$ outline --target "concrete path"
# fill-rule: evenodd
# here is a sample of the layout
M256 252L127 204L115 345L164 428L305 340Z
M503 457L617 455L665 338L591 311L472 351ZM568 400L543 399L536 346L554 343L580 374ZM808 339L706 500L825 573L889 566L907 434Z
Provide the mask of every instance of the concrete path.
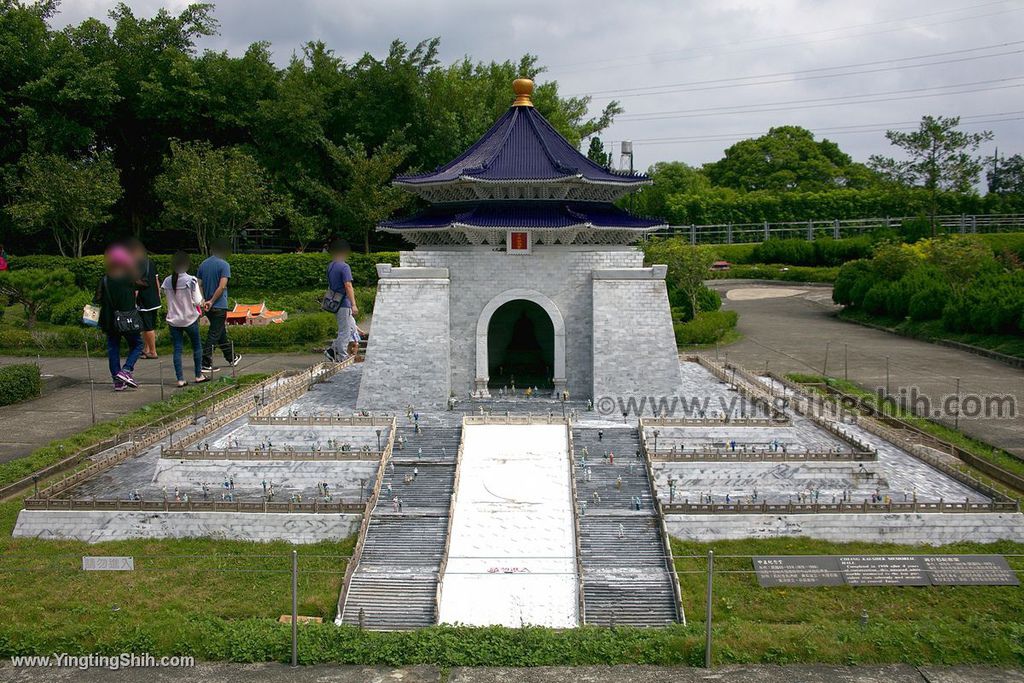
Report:
M148 683L192 682L243 683L281 682L286 683L621 683L629 682L650 683L817 683L828 681L835 683L1024 683L1024 674L1019 670L982 667L915 667L907 665L846 667L825 665L761 666L732 666L713 669L624 666L602 667L460 668L444 671L428 666L401 668L346 666L310 666L293 669L281 664L240 665L232 664L205 664L188 668L142 668L111 671L96 668L80 671L74 668L13 668L6 662L0 668L0 683L57 683L68 681L115 683L138 681Z
M44 381L43 395L39 399L10 406L0 407L0 463L24 456L53 440L69 436L92 425L92 409L90 399L89 368L85 358L40 358L40 363ZM174 373L170 355L165 355L157 360L140 360L136 368L135 376L141 388L120 393L113 393L104 356L93 355L91 362L92 377L96 380L93 394L97 422L113 419L161 399L160 377L162 368L164 397L171 397L176 390ZM239 366L234 369L237 374L270 373L280 370L305 368L323 358L319 355L304 353L289 354L245 354ZM33 362L36 358L0 357L0 365ZM214 377L231 374L233 368L223 367Z
M721 355L753 370L769 369L778 373L803 372L845 377L870 390L885 389L887 382L892 395L905 389L918 405L916 412L929 414L953 425L958 383L963 407L959 427L967 433L1024 457L1024 372L988 358L842 321L833 315L840 308L831 303L831 286L753 284L734 281L711 284L723 295L723 308L738 311L741 341L720 350ZM1016 417L1000 416L993 405L979 416L967 416L979 398L1010 395L1016 403Z

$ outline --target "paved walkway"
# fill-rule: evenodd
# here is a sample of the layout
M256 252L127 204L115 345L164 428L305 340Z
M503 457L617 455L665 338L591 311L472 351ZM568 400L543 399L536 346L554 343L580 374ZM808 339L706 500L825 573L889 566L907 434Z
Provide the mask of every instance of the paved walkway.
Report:
M0 683L22 683L75 681L113 683L140 681L147 683L193 682L242 683L282 682L287 683L364 683L368 681L400 683L619 683L626 681L640 683L819 683L826 680L835 683L1024 683L1024 673L1018 670L977 667L915 667L907 665L846 667L824 665L760 666L732 666L713 669L627 666L601 667L456 668L443 672L436 667L424 666L401 668L346 666L310 666L293 669L281 664L240 665L232 664L205 664L189 668L150 668L110 671L102 669L79 670L72 668L13 668L5 662L0 668Z
M885 389L887 381L892 395L905 388L912 397L917 392L919 412L944 413L943 421L952 425L954 409L940 410L944 400L954 407L958 381L964 407L959 427L967 433L1024 457L1024 373L1003 363L970 353L861 326L833 317L838 308L831 301L831 287L804 286L787 283L777 285L731 282L712 285L723 294L723 308L737 311L743 340L720 350L721 354L753 370L763 370L765 366L777 373L803 372L845 377L870 390ZM995 416L966 418L970 397L986 397L1011 394L1016 401L1017 416L1013 418Z
M108 378L105 356L93 356L91 363L92 376L96 381L94 392L90 392L89 369L85 358L43 358L39 360L45 384L43 394L39 399L0 408L0 463L24 456L53 440L69 436L93 424L90 393L93 397L97 422L110 420L161 399L161 364L163 380L163 397L170 397L177 389L170 355L166 355L157 360L140 360L135 375L140 384L140 389L118 393L113 392ZM238 367L233 370L238 374L271 373L279 370L305 368L321 359L319 354L298 353L294 354L246 354ZM0 357L0 365L31 362L32 358ZM233 369L225 367L213 376L230 375Z

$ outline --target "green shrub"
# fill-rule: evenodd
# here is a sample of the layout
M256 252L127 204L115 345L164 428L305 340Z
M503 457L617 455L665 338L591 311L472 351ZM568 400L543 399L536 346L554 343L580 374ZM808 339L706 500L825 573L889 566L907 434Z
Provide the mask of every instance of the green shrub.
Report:
M770 239L757 245L754 249L751 256L752 260L759 263L782 263L794 265L809 266L817 266L814 243L803 239Z
M693 319L693 314L691 301L681 289L671 289L669 293L669 299L672 310L673 320L686 321ZM721 307L721 296L715 291L703 285L698 291L697 302L698 310L702 312L715 311Z
M38 397L41 391L41 380L39 366L33 363L9 365L0 367L0 406L10 405L16 403Z
M840 266L849 261L871 257L874 242L870 236L860 237L836 240L832 238L823 238L815 240L813 244L815 255L815 265L822 266Z
M833 291L833 301L844 306L859 306L863 301L863 296L874 282L874 273L869 260L858 260L844 264L840 269L835 281Z
M275 292L322 288L326 280L326 267L330 260L330 254L318 252L283 254L233 254L228 260L232 268L232 276L229 288ZM77 287L93 292L104 271L103 256L91 256L80 258L44 255L13 256L10 261L12 271L30 268L40 268L50 270L65 269L71 272ZM377 280L376 263L398 264L398 252L379 252L368 254L352 254L349 260L356 286L376 285ZM150 255L161 277L169 273L170 255ZM201 257L193 255L193 273L201 261Z
M675 323L674 328L677 344L682 345L711 344L720 340L737 325L738 316L735 311L710 311L700 313L696 318L688 322Z
M951 295L951 290L942 283L935 283L920 289L911 296L908 306L908 314L914 320L920 321L937 319L942 316L943 310Z
M233 326L229 328L228 333L236 348L251 348L255 351L266 351L290 346L322 343L336 335L336 321L334 316L328 313L314 313L291 316L284 323L259 326Z
M27 329L0 327L0 348L11 349L25 349L34 348L36 344L31 333Z
M886 281L877 282L868 289L863 298L862 307L869 313L873 315L886 315L888 312L888 304L891 298L894 294L895 284Z
M52 324L59 325L77 326L81 324L84 305L91 303L93 298L93 294L85 290L81 290L62 301L52 306L49 311L48 319Z

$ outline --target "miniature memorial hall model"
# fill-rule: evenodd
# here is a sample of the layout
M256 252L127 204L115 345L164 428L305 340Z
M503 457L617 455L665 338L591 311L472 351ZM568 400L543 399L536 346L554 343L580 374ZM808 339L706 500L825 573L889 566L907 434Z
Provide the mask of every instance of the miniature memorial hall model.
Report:
M400 266L380 265L372 334L359 395L360 408L443 404L449 396L487 398L496 387L538 387L557 396L567 389L573 397L674 394L681 384L663 266L643 267L643 253L634 244L661 221L635 217L612 203L651 182L646 176L606 169L588 159L558 133L532 104L533 81L519 78L514 83L515 99L509 110L464 154L432 172L398 177L395 182L432 205L413 217L381 223L379 230L399 234L416 247L401 253Z

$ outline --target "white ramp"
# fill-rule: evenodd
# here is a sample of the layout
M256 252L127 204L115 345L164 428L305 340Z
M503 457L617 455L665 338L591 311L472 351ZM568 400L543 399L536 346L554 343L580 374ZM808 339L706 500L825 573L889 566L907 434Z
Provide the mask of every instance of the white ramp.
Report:
M464 432L465 443L452 521L448 564L442 579L438 622L517 627L526 624L561 628L578 626L578 581L575 559L575 537L566 426L562 425L469 425Z

